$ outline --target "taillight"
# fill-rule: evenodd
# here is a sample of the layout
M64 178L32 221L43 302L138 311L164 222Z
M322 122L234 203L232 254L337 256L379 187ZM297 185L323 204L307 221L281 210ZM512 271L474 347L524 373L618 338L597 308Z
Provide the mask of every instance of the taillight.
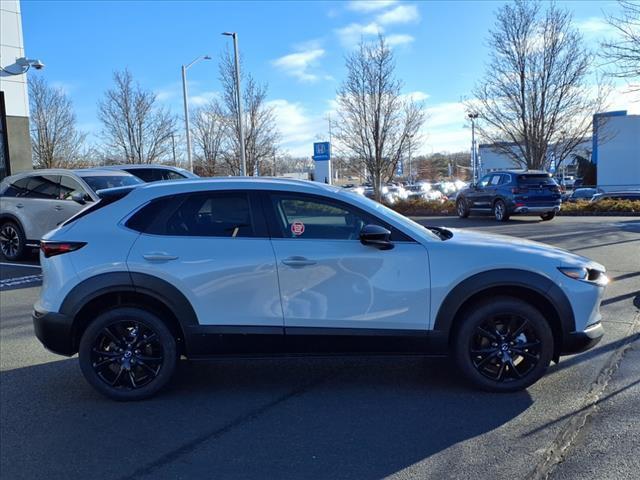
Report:
M86 245L86 242L65 242L45 241L41 241L40 248L46 258L65 253L71 252L79 249Z

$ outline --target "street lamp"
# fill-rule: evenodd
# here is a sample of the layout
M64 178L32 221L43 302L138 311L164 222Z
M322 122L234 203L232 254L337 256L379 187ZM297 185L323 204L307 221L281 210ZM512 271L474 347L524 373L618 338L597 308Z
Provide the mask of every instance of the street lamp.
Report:
M471 157L472 163L472 184L475 185L477 176L476 167L477 161L476 157L475 136L475 121L479 116L479 114L474 112L468 113L468 117L471 121L472 127L472 153Z
M181 69L182 73L183 93L185 120L187 152L189 170L193 173L193 167L190 131L189 122L188 96L187 91L187 85L186 70L201 60L209 60L212 58L208 55L196 57L193 61L186 65L182 65Z
M44 69L45 65L38 59L30 59L25 57L21 57L16 59L15 63L11 65L6 68L0 67L1 71L8 75L20 75L25 73L32 67L38 70ZM13 67L18 68L15 72Z
M236 32L223 32L222 35L233 37L235 65L235 72L236 94L238 110L238 118L240 142L241 172L241 176L247 175L246 168L245 143L243 123L242 102L240 76L239 54L238 47L238 36Z

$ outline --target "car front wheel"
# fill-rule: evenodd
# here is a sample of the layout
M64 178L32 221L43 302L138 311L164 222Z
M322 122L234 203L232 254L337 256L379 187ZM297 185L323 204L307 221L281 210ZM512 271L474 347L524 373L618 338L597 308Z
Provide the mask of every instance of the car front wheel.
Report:
M468 315L461 319L455 332L454 351L456 362L464 376L474 385L484 390L495 392L511 392L524 389L536 382L546 371L553 355L553 336L549 324L538 310L526 302L510 297L499 297L484 302L467 311Z
M8 221L1 223L0 230L0 250L6 259L12 261L19 260L24 255L26 240L23 232L21 228L13 222Z
M79 361L82 372L86 379L97 391L114 400L127 401L145 399L155 394L168 383L176 367L177 355L175 339L163 321L151 312L135 307L119 307L101 314L88 326L81 339L79 350Z
M460 218L467 218L469 215L469 210L466 201L463 199L458 199L456 203L456 207L457 213Z

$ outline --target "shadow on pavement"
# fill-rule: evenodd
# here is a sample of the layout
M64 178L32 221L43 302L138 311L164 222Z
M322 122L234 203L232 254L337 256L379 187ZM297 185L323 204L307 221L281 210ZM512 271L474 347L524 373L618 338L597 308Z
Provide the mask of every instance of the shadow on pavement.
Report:
M429 360L408 358L358 359L227 360L208 363L182 362L170 388L154 399L135 403L116 403L103 398L89 387L81 376L75 358L0 373L2 468L4 478L89 478L99 472L99 478L177 478L282 478L343 478L376 479L400 471L451 446L500 427L527 409L533 402L527 392L504 395L482 393L467 388L444 359Z

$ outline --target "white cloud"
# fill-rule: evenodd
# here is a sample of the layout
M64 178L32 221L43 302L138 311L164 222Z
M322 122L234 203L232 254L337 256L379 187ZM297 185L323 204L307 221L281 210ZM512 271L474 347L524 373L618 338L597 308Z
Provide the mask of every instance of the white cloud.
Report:
M397 3L397 0L355 0L349 2L347 6L349 10L361 12L371 12L383 9Z
M420 17L417 7L414 5L400 5L392 9L381 14L376 17L377 22L383 25L409 23L418 21Z
M316 48L310 50L293 53L281 57L273 61L272 64L286 73L303 81L313 82L319 78L317 74L309 71L310 68L316 65L318 59L325 55L325 50L320 48Z
M219 93L215 91L205 91L195 95L189 95L189 104L195 106L199 106L206 105L214 99L219 97Z
M312 145L317 135L325 134L328 127L326 118L319 115L310 115L301 103L297 102L292 103L285 99L277 99L268 102L268 106L272 106L281 137L281 146L289 153L294 156L301 156L308 157L312 155Z
M606 22L606 20L600 17L590 17L585 19L577 21L576 24L576 28L583 34L588 36L595 35L605 35L613 33L615 30L613 26Z
M351 47L359 43L362 38L368 36L377 35L384 32L384 29L379 24L372 22L367 24L353 23L336 30L336 31L341 42L345 47Z
M420 91L413 91L415 92L410 92L402 95L404 98L409 99L415 102L421 102L427 100L430 96L430 95L424 92Z
M412 36L407 34L392 34L387 36L385 40L390 46L394 46L412 43L416 39Z

